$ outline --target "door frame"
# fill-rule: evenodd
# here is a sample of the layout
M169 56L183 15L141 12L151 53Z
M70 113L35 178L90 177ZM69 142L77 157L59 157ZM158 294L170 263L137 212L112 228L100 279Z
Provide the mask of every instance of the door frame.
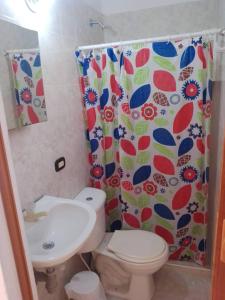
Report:
M216 222L216 227L214 243L214 251L212 269L212 278L211 295L212 300L225 300L225 264L221 260L222 241L223 227L223 222L225 222L225 138L224 141L223 150L221 159L222 159L221 173L220 176L220 189L218 198L218 202ZM225 236L224 239L225 242Z
M2 206L9 237L11 246L12 253L14 257L14 261L17 274L18 284L21 291L22 299L25 300L38 300L37 288L34 275L32 263L30 258L28 245L25 232L22 210L21 203L19 197L15 173L10 145L9 137L3 101L0 88L0 189Z
M2 197L3 204L7 225L9 232L11 244L15 261L19 283L23 300L34 300L33 295L26 255L25 254L25 250L18 217L11 177L7 157L5 145L3 137L3 133L1 125L0 126L0 184L0 189Z

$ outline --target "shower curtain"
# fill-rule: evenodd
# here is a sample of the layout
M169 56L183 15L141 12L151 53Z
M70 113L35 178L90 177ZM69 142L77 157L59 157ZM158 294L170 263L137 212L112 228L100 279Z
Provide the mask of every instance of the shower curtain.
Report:
M213 58L211 42L209 38L199 37L185 40L135 44L121 47L93 50L87 53L77 50L76 55L80 72L80 81L84 111L87 128L86 132L89 150L90 174L90 185L105 190L107 197L106 209L107 221L107 230L112 231L123 229L140 229L152 231L163 237L169 245L171 259L193 261L201 264L205 264L206 247L207 207L209 172L209 152L212 82L211 78Z

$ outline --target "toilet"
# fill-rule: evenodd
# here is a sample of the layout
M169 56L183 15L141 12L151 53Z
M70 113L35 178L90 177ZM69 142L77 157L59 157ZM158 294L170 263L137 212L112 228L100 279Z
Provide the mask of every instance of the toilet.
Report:
M95 269L99 275L106 294L114 299L123 300L150 300L154 293L155 288L153 274L156 272L167 262L169 253L166 241L155 233L142 230L121 230L110 233L105 233L105 211L104 206L106 199L106 195L104 191L93 188L85 188L73 199L76 201L84 201L93 207L96 212L97 218L94 229L90 237L80 250L80 253L92 252Z

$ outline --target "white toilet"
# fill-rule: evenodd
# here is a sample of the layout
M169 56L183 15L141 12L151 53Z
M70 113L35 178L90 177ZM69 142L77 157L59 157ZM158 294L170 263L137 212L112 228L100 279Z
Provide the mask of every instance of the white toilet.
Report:
M106 194L101 190L90 188L84 188L81 192L74 200L79 201L85 201L95 209L97 215L97 219L94 230L91 236L81 249L80 253L92 252L95 267L100 276L104 289L107 295L115 297L119 300L121 299L136 300L150 300L154 293L154 283L152 274L156 272L165 264L168 259L168 246L165 240L154 233L141 230L122 230L109 233L105 233L105 211L104 206L106 199Z

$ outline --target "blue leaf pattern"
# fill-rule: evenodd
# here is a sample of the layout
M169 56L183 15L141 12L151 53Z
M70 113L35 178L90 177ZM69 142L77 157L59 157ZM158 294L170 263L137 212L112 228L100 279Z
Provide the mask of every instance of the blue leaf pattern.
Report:
M178 229L182 228L186 226L190 223L191 219L191 215L189 214L186 214L182 215L178 221L177 225L177 229Z
M103 92L100 98L100 106L102 110L107 103L109 98L109 92L108 88L104 88L106 89L103 89Z
M159 55L165 57L173 57L177 56L177 52L175 47L174 46L171 42L156 42L154 43L153 44L153 50Z
M108 55L112 61L113 62L117 62L118 60L114 52L113 48L108 48L107 51Z
M24 73L25 73L30 77L32 77L32 70L30 65L28 61L24 59L20 62L20 64L21 68Z
M153 136L155 140L159 143L163 145L171 146L175 146L176 144L176 143L172 135L167 129L163 128L158 128L153 131Z
M180 63L180 68L184 68L188 66L188 65L192 63L195 57L195 48L192 46L190 46L183 52Z
M193 147L194 145L193 140L190 138L185 138L181 143L178 150L178 156L182 156L183 155L190 151Z
M155 204L154 207L155 212L161 217L168 220L175 220L175 218L172 212L166 205L162 204Z
M147 101L149 97L151 92L151 88L150 84L147 84L137 89L133 94L130 101L130 108L133 109L138 107L142 105Z
M136 185L140 183L141 183L149 178L151 174L151 167L149 166L142 166L142 167L138 169L135 173L133 177L133 184Z

